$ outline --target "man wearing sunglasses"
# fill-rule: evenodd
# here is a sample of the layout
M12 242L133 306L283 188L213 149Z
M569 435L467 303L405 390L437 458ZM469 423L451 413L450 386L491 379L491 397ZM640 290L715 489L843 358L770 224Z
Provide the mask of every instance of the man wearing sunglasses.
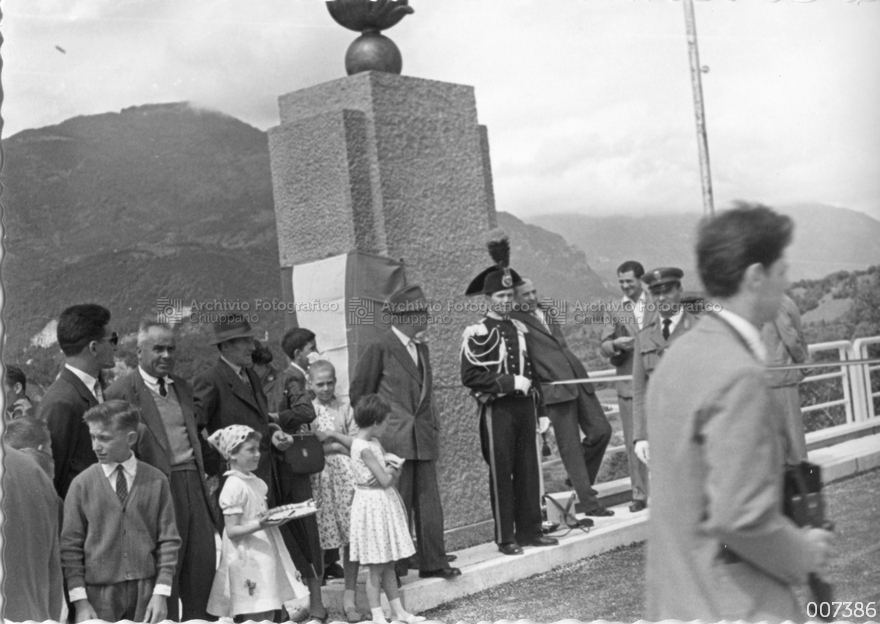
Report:
M104 384L100 371L114 367L118 336L110 327L111 312L102 306L95 304L82 304L69 307L62 312L57 325L57 340L65 358L65 366L48 390L40 405L38 417L46 422L51 435L53 457L56 468L54 484L59 495L64 498L73 479L97 460L92 446L88 427L82 419L84 412L103 401Z

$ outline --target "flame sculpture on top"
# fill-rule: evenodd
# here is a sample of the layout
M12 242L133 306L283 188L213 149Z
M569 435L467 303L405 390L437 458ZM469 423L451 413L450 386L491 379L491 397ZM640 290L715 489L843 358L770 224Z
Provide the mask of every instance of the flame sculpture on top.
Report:
M325 3L331 15L335 21L346 28L363 33L349 47L345 57L345 67L348 75L371 70L400 74L402 69L402 58L399 50L394 42L380 33L401 21L405 16L415 11L408 5L408 0L329 0Z

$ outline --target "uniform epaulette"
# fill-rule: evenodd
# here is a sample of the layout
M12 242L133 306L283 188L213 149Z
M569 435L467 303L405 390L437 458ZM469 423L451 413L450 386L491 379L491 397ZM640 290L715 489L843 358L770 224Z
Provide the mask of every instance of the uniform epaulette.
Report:
M488 329L482 321L466 327L463 333L463 340L466 341L470 338L480 336L484 336L488 335Z

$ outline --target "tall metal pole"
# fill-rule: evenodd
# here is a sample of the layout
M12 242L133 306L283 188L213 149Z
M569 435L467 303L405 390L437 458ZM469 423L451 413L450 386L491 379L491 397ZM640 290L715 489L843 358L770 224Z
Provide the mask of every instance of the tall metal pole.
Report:
M704 211L705 215L710 217L714 216L714 206L705 118L702 91L701 76L694 11L693 0L683 0L685 14L694 104L700 164Z

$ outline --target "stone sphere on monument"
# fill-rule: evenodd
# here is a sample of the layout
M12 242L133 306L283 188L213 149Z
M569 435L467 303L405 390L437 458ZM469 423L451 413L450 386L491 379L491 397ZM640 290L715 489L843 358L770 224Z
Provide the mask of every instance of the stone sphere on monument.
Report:
M345 66L348 75L369 71L380 71L389 73L400 74L402 69L402 57L395 43L379 32L393 26L415 11L408 5L408 0L329 0L325 3L331 15L335 21L346 28L363 33L350 46L345 57Z

